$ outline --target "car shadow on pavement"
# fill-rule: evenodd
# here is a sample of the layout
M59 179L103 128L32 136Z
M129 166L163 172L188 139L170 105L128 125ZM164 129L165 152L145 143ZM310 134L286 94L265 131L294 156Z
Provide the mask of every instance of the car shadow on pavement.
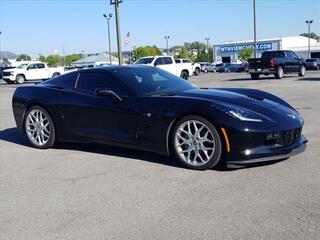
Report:
M320 77L305 77L297 79L297 81L320 81Z
M259 77L259 79L254 80L249 76L250 77L239 78L235 78L224 80L227 81L231 81L229 82L238 81L256 81L267 80L278 81L282 79L277 79L273 76L267 76ZM290 78L294 77L292 76L284 76L283 79Z
M172 157L165 156L158 154L150 152L132 149L118 147L105 145L101 144L85 143L60 143L53 147L57 149L76 151L88 152L98 154L109 155L113 156L129 158L134 160L145 161L169 166L179 168L184 168L177 160ZM27 147L31 147L31 146L26 136L21 133L17 128L9 128L0 131L0 140L20 145ZM280 161L276 161L271 163L256 164L244 167L238 168L229 168L224 164L220 164L211 170L218 171L225 171L229 172L238 170L243 169L247 169L255 167L259 167L273 164Z

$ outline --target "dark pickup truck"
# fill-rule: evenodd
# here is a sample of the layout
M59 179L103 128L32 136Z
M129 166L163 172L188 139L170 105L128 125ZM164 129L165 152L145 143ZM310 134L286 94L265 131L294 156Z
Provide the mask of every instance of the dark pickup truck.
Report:
M268 52L263 52L261 58L252 58L248 60L249 64L249 71L252 79L259 79L260 75L268 75L273 74L278 79L283 78L284 74L289 73L298 73L300 77L305 75L306 67L305 60L298 56L292 51L266 51Z

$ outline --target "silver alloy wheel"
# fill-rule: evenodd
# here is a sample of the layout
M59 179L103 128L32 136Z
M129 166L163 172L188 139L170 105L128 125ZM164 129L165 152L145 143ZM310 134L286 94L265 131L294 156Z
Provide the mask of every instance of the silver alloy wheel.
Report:
M31 110L27 116L25 123L25 127L27 135L30 141L37 146L42 146L46 144L49 140L50 136L50 123L48 118L45 113L38 109L33 109L35 110Z
M303 77L305 74L306 69L305 68L302 64L300 73Z
M283 68L281 66L278 71L279 77L282 78L283 78L284 74L283 72Z
M215 141L214 136L209 127L204 123L197 120L189 120L182 123L177 130L175 136L175 145L176 151L181 160L190 165L195 166L202 166L206 164L210 161L213 156L215 152Z

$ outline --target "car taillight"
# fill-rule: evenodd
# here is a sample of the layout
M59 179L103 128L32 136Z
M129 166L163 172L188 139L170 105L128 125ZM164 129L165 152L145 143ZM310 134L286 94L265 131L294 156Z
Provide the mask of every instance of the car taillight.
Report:
M271 67L275 67L275 60L272 58L270 61L270 65Z

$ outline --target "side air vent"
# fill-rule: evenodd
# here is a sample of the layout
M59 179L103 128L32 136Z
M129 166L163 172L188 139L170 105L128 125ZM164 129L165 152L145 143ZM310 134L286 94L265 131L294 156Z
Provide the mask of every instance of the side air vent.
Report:
M248 95L247 94L247 99L251 101L263 101L264 99L259 97Z

